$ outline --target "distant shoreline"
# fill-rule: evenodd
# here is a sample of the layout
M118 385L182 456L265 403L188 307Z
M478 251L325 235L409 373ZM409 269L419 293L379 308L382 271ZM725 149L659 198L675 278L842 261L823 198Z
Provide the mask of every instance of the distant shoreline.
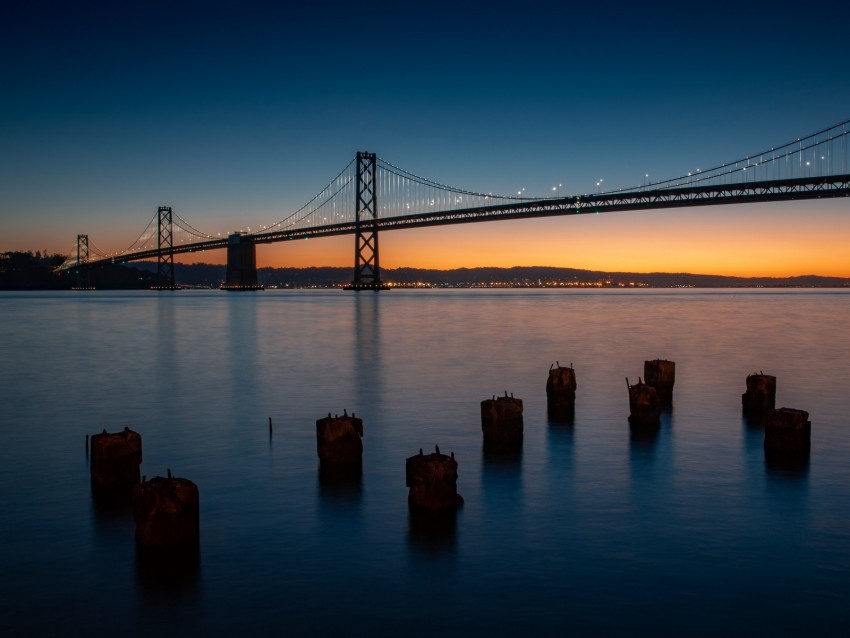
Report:
M814 275L803 275L788 277L742 277L685 273L649 273L593 271L584 269L538 266L509 268L484 267L443 270L404 267L381 270L383 282L398 288L494 288L581 289L615 288L624 289L651 288L836 288L850 288L850 278ZM63 257L56 255L48 257L30 253L0 253L0 290L65 290L74 287L105 289L145 289L157 284L155 262L103 265L82 273L82 279L72 272L56 273L52 269L62 262ZM354 267L265 268L258 268L258 283L267 288L337 288L350 283ZM193 288L218 288L225 278L227 266L219 264L176 264L174 268L176 284Z

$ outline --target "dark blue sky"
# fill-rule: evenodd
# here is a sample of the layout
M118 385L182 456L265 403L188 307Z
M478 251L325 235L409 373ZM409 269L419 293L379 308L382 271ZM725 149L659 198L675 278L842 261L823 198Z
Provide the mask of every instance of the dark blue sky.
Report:
M3 99L0 103L0 196L3 249L35 248L68 249L77 232L88 232L108 249L130 244L159 204L170 203L199 228L211 232L276 221L308 199L360 150L370 150L398 165L438 181L481 191L546 193L558 182L569 192L590 192L601 176L610 187L638 184L646 172L659 179L757 152L846 119L850 110L847 32L850 10L844 3L487 3L274 3L48 3L30 2L4 9L0 31Z

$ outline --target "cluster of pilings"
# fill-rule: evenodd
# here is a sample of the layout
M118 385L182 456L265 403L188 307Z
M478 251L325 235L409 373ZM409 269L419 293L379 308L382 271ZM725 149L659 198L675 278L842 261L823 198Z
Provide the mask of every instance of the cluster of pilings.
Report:
M629 421L632 427L642 430L659 426L662 410L671 408L673 397L673 389L675 382L675 362L667 360L656 359L644 361L644 371L643 380L639 376L637 384L631 384L626 377L628 391L630 412Z
M746 379L746 391L742 396L743 414L751 424L765 425L764 447L769 460L792 463L807 460L810 448L810 435L811 425L806 411L789 408L775 409L776 377L759 372L748 375ZM632 385L626 377L629 400L629 421L633 431L638 434L652 431L659 426L661 413L672 406L675 381L675 362L661 359L644 361L644 376ZM521 415L523 402L511 396L509 405L507 396L482 402L482 427L486 444L522 441ZM574 417L575 406L576 376L572 363L568 368L557 363L550 367L546 385L549 420L571 422Z
M454 511L463 501L456 488L457 474L457 464L453 452L449 455L441 454L438 446L432 454L425 455L421 448L418 455L408 458L406 462L406 484L409 489L408 501L411 512L426 516L447 514ZM317 451L320 462L320 479L353 479L360 476L362 469L362 438L364 434L363 421L353 413L349 416L345 409L342 416L329 414L316 421Z
M142 460L142 438L140 434L125 427L123 431L115 433L104 432L91 436L90 473L93 495L99 502L111 505L132 505L136 525L135 538L139 547L152 550L175 547L199 542L199 492L197 486L188 479L174 477L169 469L165 478L157 476L149 480L140 476L140 467Z
M742 396L742 411L750 425L764 425L764 448L768 462L781 466L791 467L803 465L809 461L811 425L807 411L791 408L775 408L776 385L777 381L775 376L759 372L746 376L746 391Z
M142 459L142 439L137 432L125 428L121 432L109 433L105 430L91 437L91 483L94 496L110 503L132 503L138 546L152 551L197 544L199 537L199 490L189 479L174 477L169 469L166 477L139 478ZM775 409L776 377L759 372L748 376L742 402L744 416L765 427L764 446L767 460L808 462L811 424L807 411L788 408ZM412 515L429 518L453 514L464 501L457 491L458 465L453 452L446 456L435 446L435 452L426 455L422 451L406 459L406 485L409 489L408 504ZM317 451L320 462L320 475L327 473L344 478L359 477L362 471L363 420L344 410L343 415L328 416L316 420ZM629 421L633 428L658 427L662 410L671 405L675 373L675 362L657 359L644 362L644 378L632 385L627 381L630 412ZM523 435L523 401L505 391L504 396L494 396L481 402L481 423L485 451L521 449ZM553 421L572 421L575 409L576 375L572 363L568 369L556 362L550 369L546 385L548 414Z

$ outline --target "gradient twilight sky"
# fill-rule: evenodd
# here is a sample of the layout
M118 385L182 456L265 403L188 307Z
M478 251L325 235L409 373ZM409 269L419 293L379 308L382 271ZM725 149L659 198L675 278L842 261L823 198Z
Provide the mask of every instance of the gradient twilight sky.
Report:
M559 182L562 194L590 193L601 177L607 188L626 187L723 163L796 139L850 117L849 44L850 4L835 2L594 3L328 2L34 2L7 5L0 16L0 250L71 251L77 233L87 233L98 248L111 252L131 245L160 205L169 205L195 227L212 234L277 222L309 199L362 149L438 182L483 192L549 195ZM476 224L381 233L381 266L450 267L545 265L607 270L699 272L748 276L814 274L850 277L850 200L714 207ZM258 246L259 266L353 266L353 236ZM221 263L225 251L212 251L199 260Z

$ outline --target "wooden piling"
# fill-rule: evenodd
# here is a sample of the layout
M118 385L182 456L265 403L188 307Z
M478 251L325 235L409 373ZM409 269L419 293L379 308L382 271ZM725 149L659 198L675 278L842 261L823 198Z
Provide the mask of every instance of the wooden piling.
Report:
M810 449L811 422L807 411L783 407L777 410L771 410L766 414L764 446L766 452L780 455L791 454L807 454Z
M657 359L644 362L644 383L654 388L662 405L667 406L672 405L673 393L673 389L675 381L675 362L666 360Z
M435 447L435 452L425 456L420 448L419 455L409 457L406 461L406 485L409 489L408 501L410 508L418 511L434 513L453 511L463 503L463 499L457 492L457 464L453 451L450 455L440 454L439 447Z
M329 416L316 420L317 448L318 455L322 465L356 465L362 462L362 452L363 420L355 417L354 413L349 416L345 410L343 416Z
M776 377L759 372L747 376L746 381L746 391L742 396L742 409L745 416L766 416L769 411L775 409L776 381Z
M639 377L639 383L633 385L629 384L628 377L626 379L629 396L629 401L630 413L629 420L633 427L657 427L660 423L661 403L655 388L641 381Z
M92 488L95 496L104 500L130 502L133 487L140 482L140 465L142 461L142 440L140 434L125 427L122 432L109 433L104 429L102 433L93 435L90 441L90 472Z
M481 420L485 446L514 446L521 445L523 436L523 403L521 399L509 396L506 390L504 396L495 397L481 402Z
M133 495L133 509L136 526L135 538L138 544L146 548L164 548L185 544L197 543L199 539L199 491L197 486L190 480L173 476L169 468L167 478L157 476L136 486Z
M550 419L561 421L572 421L575 413L575 392L577 387L575 371L570 363L570 368L562 367L556 361L557 367L552 366L549 371L546 386L548 412Z

